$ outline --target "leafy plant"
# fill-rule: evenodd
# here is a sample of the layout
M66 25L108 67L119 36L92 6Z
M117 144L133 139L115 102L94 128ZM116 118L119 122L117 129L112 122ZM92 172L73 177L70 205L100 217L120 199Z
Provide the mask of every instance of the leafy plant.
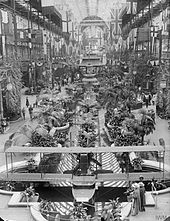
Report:
M56 141L53 137L48 134L44 136L39 133L35 131L33 131L31 139L31 144L32 146L45 147L53 147L57 146L57 142Z
M115 146L134 146L141 145L141 139L139 135L130 134L126 135L124 135L120 134L122 135L117 135L114 144L115 142Z
M78 219L82 219L86 220L87 216L87 211L86 213L87 209L87 208L82 205L84 204L80 203L77 203L74 207L72 213L71 211L71 216L73 216L75 220Z
M4 113L8 113L8 117L14 118L13 117L20 115L21 111L20 109L21 105L20 106L21 100L21 91L22 85L21 80L22 76L21 67L21 62L20 60L15 58L16 57L9 57L4 64L4 70L8 71L7 72L7 84L10 83L12 84L12 88L10 91L6 90L5 92L6 104L6 110L8 111L4 111Z
M140 112L141 116L142 115L141 119L139 123L134 125L134 129L136 134L140 135L142 139L142 144L144 141L144 137L145 135L149 135L151 132L152 134L155 129L155 119L154 121L153 117L149 116L151 114L146 111L142 109Z
M117 199L110 200L110 205L108 207L111 212L111 216L113 217L113 220L121 220L120 216L121 218L121 203L119 201L119 197L115 198Z
M132 165L134 168L134 170L141 171L142 169L142 164L143 160L139 157L136 158L132 160Z
M55 155L54 153L52 154L44 155L44 156L41 160L38 167L38 170L44 173L56 173L60 172L58 170L58 166L60 162L61 158L61 154L56 153Z

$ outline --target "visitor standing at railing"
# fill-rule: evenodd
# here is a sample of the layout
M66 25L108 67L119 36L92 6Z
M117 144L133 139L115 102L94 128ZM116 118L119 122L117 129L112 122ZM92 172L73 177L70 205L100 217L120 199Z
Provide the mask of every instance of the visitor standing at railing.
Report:
M140 189L139 184L135 183L133 183L132 186L133 190L132 195L132 215L135 216L138 214L141 207L140 194Z
M140 183L139 181L140 192L140 196L141 210L139 211L145 211L145 203L146 205L145 198L145 186L143 182L144 178L145 177L141 176L139 177Z

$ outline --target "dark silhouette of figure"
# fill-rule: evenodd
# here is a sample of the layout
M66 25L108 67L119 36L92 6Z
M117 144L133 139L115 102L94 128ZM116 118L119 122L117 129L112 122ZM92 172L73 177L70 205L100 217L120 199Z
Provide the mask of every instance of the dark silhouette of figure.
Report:
M126 165L124 160L122 159L121 158L119 164L122 171L123 174L125 171Z
M38 96L36 96L35 107L38 107Z
M26 104L27 108L28 108L30 104L29 103L28 97L26 97Z
M25 111L26 113L24 106L22 109L22 114L25 121Z
M124 168L126 173L128 173L130 168L129 169L130 165L130 161L129 156L127 152L124 152L121 156L121 157L124 162L125 168Z
M33 113L33 108L30 104L29 110L28 108L30 117L31 121L33 117L33 115L32 117Z
M139 179L140 180L139 185L140 195L140 199L141 211L145 211L145 186L143 182L144 179L143 176L140 176Z

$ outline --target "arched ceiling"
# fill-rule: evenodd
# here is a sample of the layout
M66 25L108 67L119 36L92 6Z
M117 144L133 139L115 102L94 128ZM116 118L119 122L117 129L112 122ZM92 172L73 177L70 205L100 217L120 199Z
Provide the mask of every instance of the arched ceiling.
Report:
M100 17L104 20L108 20L110 17L110 5L113 0L67 0L72 11L73 11L74 15L78 21L79 22L83 20L84 18L92 16L96 16Z
M109 21L110 23L111 15L111 9L116 8L122 8L122 4L126 4L126 0L57 0L56 6L62 5L66 8L71 11L72 15L77 23L80 23L84 18L88 17L95 16L99 17L106 22Z
M101 27L97 27L95 26L93 31L92 27L86 27L85 26L84 31L86 34L90 34L90 37L96 37L98 35L99 31L100 33L103 32L102 28Z
M92 25L93 25L97 26L103 30L106 29L110 28L108 27L106 22L101 18L97 16L91 16L84 18L80 23L81 31L85 31L83 30Z

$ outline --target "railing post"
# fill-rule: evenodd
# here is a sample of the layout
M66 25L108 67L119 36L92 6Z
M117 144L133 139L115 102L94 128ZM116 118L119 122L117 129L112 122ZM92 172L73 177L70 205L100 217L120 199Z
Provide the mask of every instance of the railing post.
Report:
M163 148L162 156L163 158L163 163L162 161L163 165L163 181L165 181L165 164L164 166L165 162L165 158L164 160L165 156L165 142L163 138L160 138L159 141L160 146L164 147Z
M6 163L6 167L7 177L8 179L8 161L7 156L8 158L7 153L5 153Z
M10 154L11 158L11 172L13 172L13 160L12 155L13 153Z
M155 186L153 182L151 182L152 187L151 185L152 196L154 197L155 205L155 209L159 208L158 207L157 198L158 193Z
M165 146L162 148L164 148L163 153L163 180L165 183Z
M40 163L42 159L42 153L40 153ZM42 165L40 170L41 172L41 180L42 178Z

